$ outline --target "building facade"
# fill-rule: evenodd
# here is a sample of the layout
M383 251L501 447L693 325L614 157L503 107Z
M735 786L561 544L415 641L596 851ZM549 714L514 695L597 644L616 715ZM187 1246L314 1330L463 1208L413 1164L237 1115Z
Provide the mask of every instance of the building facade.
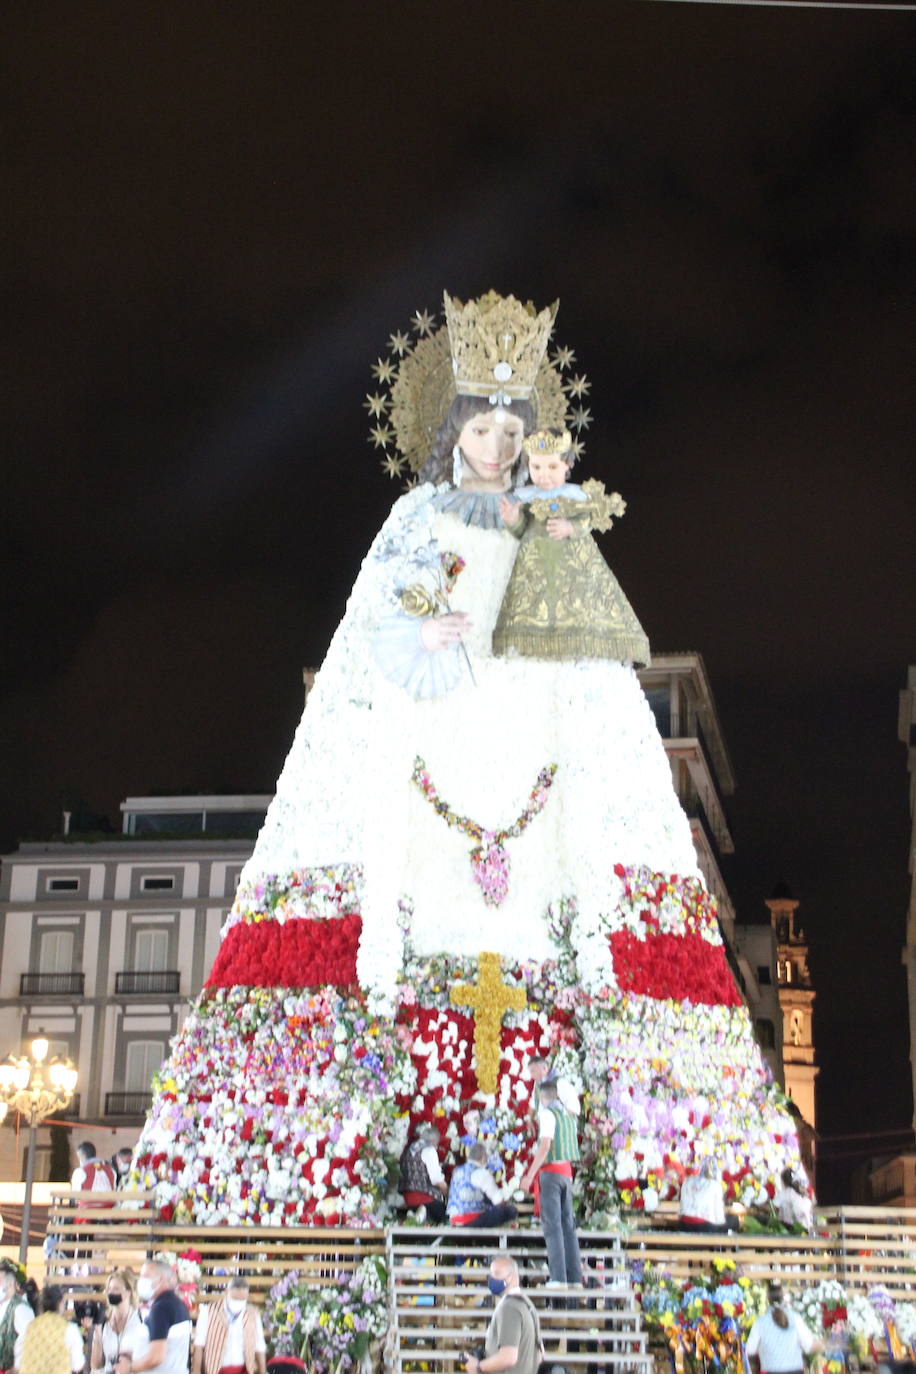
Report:
M123 833L94 843L67 836L56 842L25 844L3 860L0 876L0 1054L22 1050L40 1030L49 1038L52 1054L73 1059L79 1074L77 1094L64 1116L106 1156L135 1139L149 1103L151 1081L215 957L221 928L270 799L265 796L132 798L122 804ZM0 1178L21 1179L23 1144L15 1129L0 1130ZM37 1177L46 1177L50 1154L50 1124L41 1129Z

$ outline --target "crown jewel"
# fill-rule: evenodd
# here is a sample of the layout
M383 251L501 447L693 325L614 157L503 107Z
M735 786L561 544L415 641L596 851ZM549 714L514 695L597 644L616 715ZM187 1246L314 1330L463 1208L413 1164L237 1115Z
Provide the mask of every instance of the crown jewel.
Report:
M569 430L564 430L560 433L555 433L548 430L539 430L525 438L523 448L528 455L565 455L573 446L573 441Z
M532 303L524 304L511 295L504 297L492 291L466 304L444 292L444 304L457 394L485 397L493 404L510 404L515 399L526 399L531 395L553 326L559 301L537 313Z

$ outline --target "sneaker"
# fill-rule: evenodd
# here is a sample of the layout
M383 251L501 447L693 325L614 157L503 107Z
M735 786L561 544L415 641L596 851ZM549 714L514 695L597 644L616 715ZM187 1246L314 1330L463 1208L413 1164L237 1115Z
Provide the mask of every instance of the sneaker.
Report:
M422 1205L417 1208L415 1213L418 1224L422 1225L427 1221L427 1209L425 1205Z
M552 1289L554 1290L561 1289L565 1290L568 1286L565 1281L559 1281L549 1280L542 1285L546 1289Z

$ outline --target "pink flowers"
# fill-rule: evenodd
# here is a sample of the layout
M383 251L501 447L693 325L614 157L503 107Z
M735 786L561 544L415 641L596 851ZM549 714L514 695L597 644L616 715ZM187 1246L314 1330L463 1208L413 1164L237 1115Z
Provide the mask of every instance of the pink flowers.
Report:
M504 846L504 841L521 835L544 807L557 770L557 764L551 764L541 770L531 791L526 807L511 826L496 831L488 830L468 816L461 816L440 798L422 759L418 756L415 760L412 780L446 824L481 842L471 852L472 873L488 905L498 906L508 894L509 874L509 859Z
M499 906L508 894L509 882L509 857L505 849L490 831L485 834L486 844L477 847L471 852L472 874L489 906Z

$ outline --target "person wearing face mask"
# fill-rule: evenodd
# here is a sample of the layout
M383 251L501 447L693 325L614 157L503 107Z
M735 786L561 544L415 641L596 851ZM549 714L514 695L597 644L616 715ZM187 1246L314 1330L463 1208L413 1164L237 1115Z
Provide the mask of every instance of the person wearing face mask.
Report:
M266 1346L260 1314L249 1300L249 1284L243 1277L229 1279L224 1297L220 1300L203 1306L199 1314L195 1331L192 1374L266 1374Z
M506 1370L518 1374L536 1374L543 1355L537 1311L521 1289L517 1264L508 1254L499 1254L491 1263L487 1286L497 1301L487 1332L484 1357L469 1356L463 1366L467 1374L505 1374Z
M131 1355L143 1335L143 1325L137 1305L135 1277L131 1269L115 1269L108 1278L106 1286L108 1313L103 1325L94 1327L90 1360L91 1370L101 1370L106 1374L113 1374L119 1355L123 1352Z
M137 1295L141 1304L149 1303L149 1308L145 1319L146 1339L141 1339L130 1354L122 1348L115 1363L115 1374L187 1374L192 1324L188 1309L176 1293L177 1275L173 1267L164 1261L154 1259L143 1262L137 1284Z

